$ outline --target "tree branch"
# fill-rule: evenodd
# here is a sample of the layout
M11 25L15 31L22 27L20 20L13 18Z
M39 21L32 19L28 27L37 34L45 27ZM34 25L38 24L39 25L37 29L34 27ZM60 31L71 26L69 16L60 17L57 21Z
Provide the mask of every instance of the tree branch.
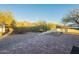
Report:
M79 23L76 19L75 21L78 25Z

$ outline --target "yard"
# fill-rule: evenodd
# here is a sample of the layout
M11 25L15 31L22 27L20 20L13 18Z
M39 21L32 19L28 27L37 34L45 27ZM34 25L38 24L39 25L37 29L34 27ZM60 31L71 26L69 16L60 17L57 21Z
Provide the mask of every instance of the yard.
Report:
M24 54L46 54L44 53L49 54L54 54L52 53L56 54L60 54L64 53L67 54L65 53L70 54L71 51L73 46L79 47L79 36L77 35L69 35L56 33L52 32L45 34L37 33L29 32L25 34L23 34L11 35L7 37L0 41L0 53L2 53L7 54L5 53L14 54L19 54L17 53Z

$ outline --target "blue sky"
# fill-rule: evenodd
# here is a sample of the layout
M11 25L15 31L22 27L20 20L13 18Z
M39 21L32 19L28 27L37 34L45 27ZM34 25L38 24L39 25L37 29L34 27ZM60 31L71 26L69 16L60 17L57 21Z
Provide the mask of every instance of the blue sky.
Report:
M72 4L40 4L42 5L38 4L0 4L0 11L9 11L13 12L13 14L14 18L18 21L29 21L34 22L38 20L44 20L48 22L55 23L60 23L61 22L61 18L71 10L75 8L79 8L79 5L75 4L76 5Z

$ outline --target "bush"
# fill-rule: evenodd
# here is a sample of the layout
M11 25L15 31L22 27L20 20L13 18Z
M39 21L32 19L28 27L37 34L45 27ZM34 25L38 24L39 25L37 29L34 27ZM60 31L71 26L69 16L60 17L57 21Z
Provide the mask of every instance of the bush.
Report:
M79 30L79 28L70 28L72 29Z
M49 26L45 25L41 25L39 26L26 27L15 27L14 29L14 33L17 34L22 34L28 32L43 32L49 30L50 30Z

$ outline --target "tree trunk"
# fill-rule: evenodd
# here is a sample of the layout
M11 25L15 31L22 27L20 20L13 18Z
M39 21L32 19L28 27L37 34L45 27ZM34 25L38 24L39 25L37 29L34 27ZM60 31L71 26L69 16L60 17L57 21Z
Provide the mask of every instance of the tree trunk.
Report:
M64 25L64 29L65 31L63 32L67 33L68 32L68 28L66 26L66 22Z

